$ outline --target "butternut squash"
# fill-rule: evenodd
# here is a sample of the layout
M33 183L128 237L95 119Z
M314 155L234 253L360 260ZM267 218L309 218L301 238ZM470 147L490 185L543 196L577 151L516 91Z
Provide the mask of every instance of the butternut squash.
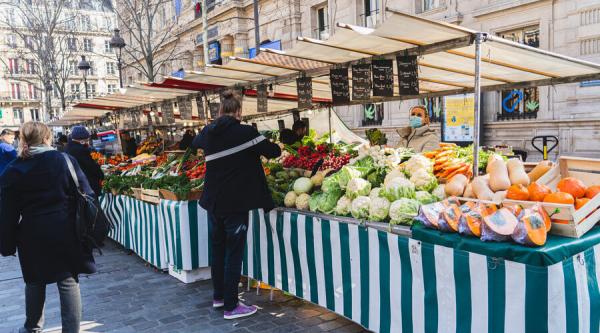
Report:
M530 180L524 168L522 161L518 159L510 159L507 163L508 172L510 181L512 185L518 185L529 186Z
M472 185L470 182L465 188L465 190L463 194L463 197L470 198L475 198L475 196L472 189Z
M503 161L501 157L493 155L488 163L487 170L490 177L489 182L489 188L494 192L507 190L511 184L510 179L508 173L508 169L505 162Z
M447 196L461 196L464 192L465 188L467 185L468 180L466 176L462 174L457 174L451 178L449 182L445 185L444 189Z
M528 174L529 179L530 177L530 182L534 182L536 181L546 173L553 167L553 163L550 161L540 161Z
M489 184L488 186L488 181L485 177L481 176L477 176L479 177L475 177L471 184L473 192L478 199L482 200L486 200L490 201L493 200L494 193L490 188Z

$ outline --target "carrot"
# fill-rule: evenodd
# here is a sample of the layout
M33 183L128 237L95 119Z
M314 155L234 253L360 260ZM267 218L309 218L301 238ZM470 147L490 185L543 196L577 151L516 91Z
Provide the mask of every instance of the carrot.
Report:
M429 151L431 152L427 152L423 153L423 156L428 157L426 158L432 159L436 157L437 153L436 151Z

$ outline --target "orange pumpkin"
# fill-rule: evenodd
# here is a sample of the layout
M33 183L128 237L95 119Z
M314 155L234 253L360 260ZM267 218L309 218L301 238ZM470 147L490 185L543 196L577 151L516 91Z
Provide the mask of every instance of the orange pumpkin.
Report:
M586 203L590 201L592 199L586 198L579 198L575 200L575 209L577 210L583 207Z
M591 199L597 195L598 194L600 194L600 185L596 185L588 187L585 193L585 197Z
M535 182L532 182L527 188L527 189L529 193L529 200L532 201L536 201L541 202L544 200L545 196L553 192L551 190L548 186L539 184Z
M570 193L562 192L554 192L556 193L551 193L545 196L544 198L544 202L552 203L567 204L573 204L575 203L575 199L573 197Z
M530 195L527 188L524 186L520 184L514 184L509 187L507 193L506 197L507 199L516 200L521 200L525 201L529 200Z
M575 178L571 177L567 177L562 179L558 182L557 187L558 191L563 192L569 193L575 198L581 198L585 195L586 191L586 187L583 182Z

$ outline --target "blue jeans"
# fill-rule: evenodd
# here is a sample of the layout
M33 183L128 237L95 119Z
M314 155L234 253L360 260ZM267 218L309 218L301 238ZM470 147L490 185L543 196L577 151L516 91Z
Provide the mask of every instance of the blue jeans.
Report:
M248 213L219 216L209 213L209 220L211 228L212 255L211 256L211 270L214 292L213 296L215 300L224 300L224 310L231 311L237 307L238 303L238 287L241 275L242 262L247 232L248 226Z
M81 303L79 284L76 279L71 277L56 283L59 291L61 309L62 333L79 333L82 308ZM46 284L42 283L29 283L25 286L26 320L24 326L19 332L33 333L42 332L44 321L44 309L46 294Z

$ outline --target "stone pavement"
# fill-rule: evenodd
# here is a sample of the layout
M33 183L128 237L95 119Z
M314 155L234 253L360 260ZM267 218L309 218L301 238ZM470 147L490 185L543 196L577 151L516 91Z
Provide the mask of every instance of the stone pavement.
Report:
M255 289L241 294L242 299L261 308L258 314L245 319L227 321L222 318L222 311L212 309L212 288L209 280L186 285L165 273L156 271L135 255L128 255L122 248L109 241L102 256L97 256L98 273L90 276L82 276L80 280L83 306L82 332L117 332L121 333L142 332L190 332L234 332L238 333L261 332L364 332L363 328L336 314L309 303L275 292L273 301L269 301L269 290L261 290L257 297ZM14 332L24 323L24 286L17 258L13 257L0 258L0 333ZM56 285L49 285L47 289L45 332L60 333L60 311Z

